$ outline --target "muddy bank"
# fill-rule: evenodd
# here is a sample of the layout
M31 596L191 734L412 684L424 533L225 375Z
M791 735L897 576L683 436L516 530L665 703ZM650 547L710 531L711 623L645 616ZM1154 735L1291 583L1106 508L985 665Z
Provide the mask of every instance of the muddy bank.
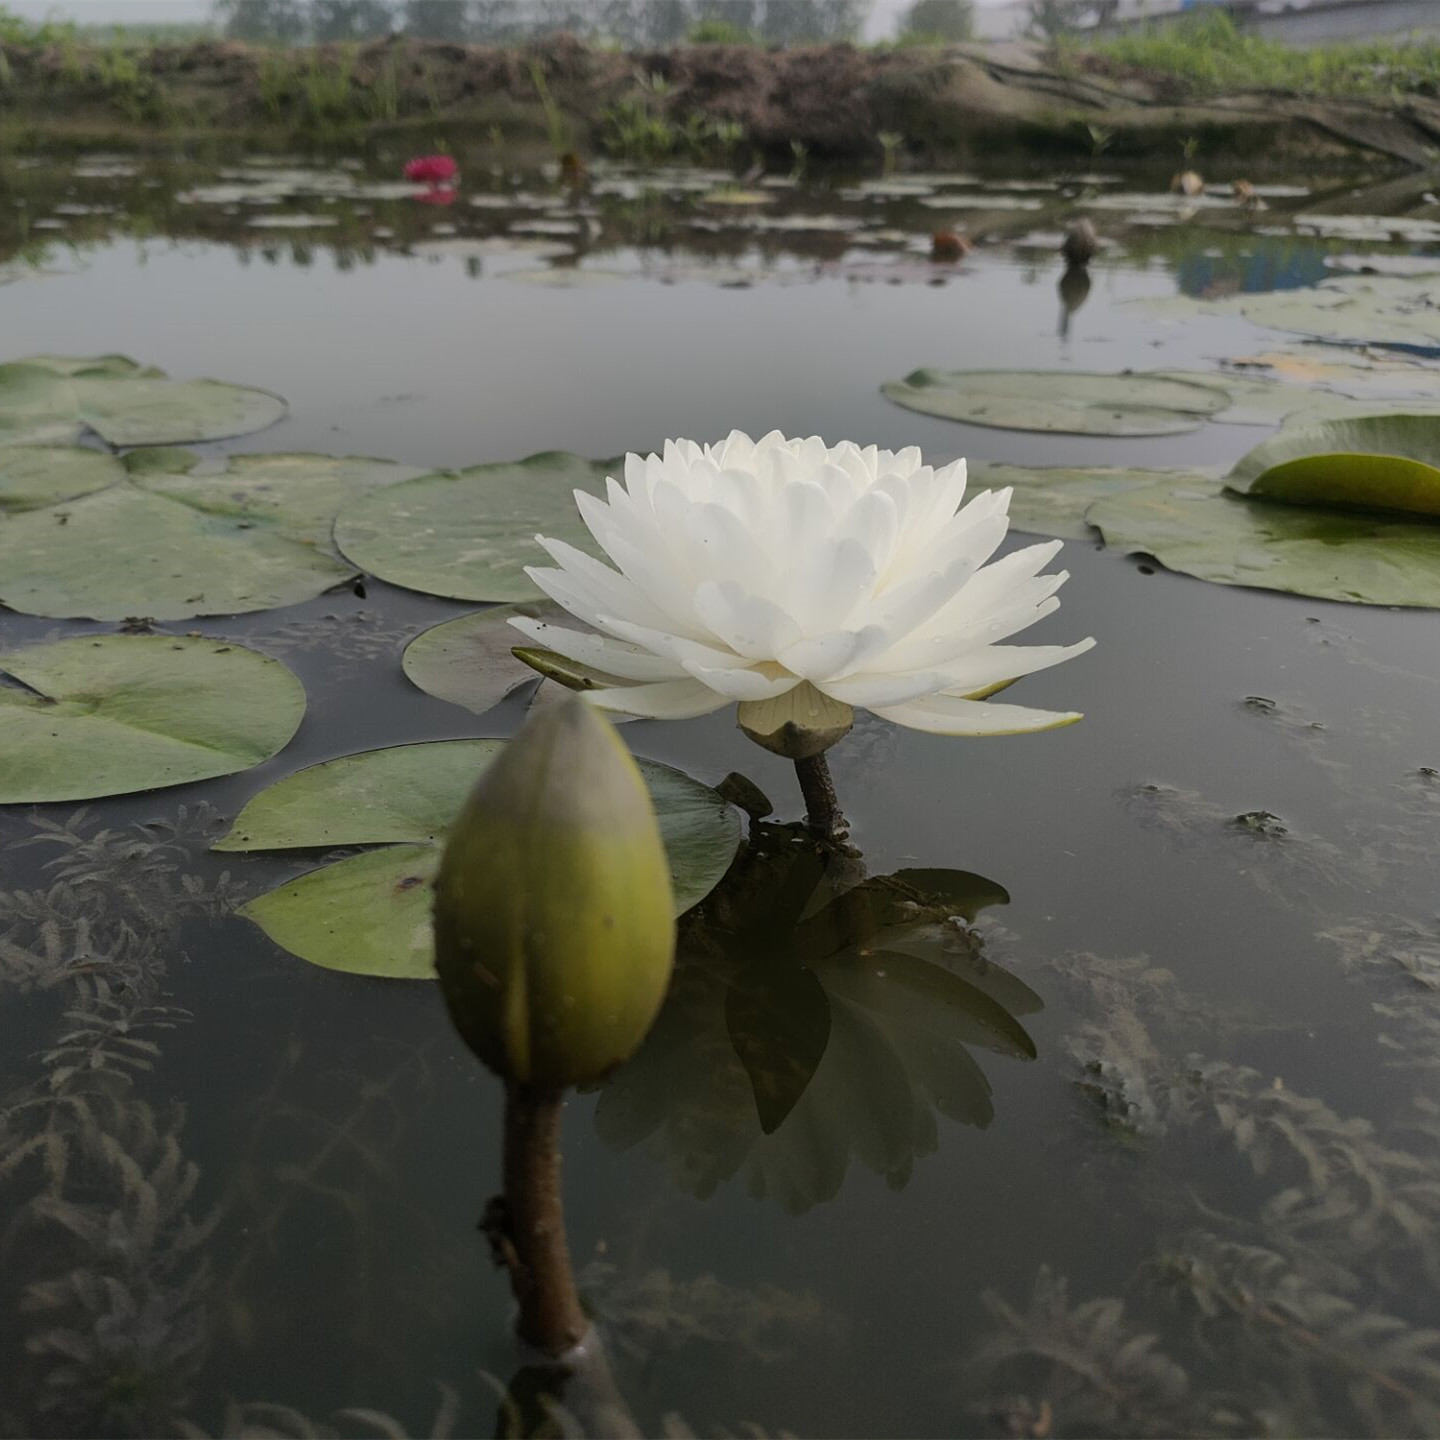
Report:
M625 54L594 49L563 35L518 50L394 39L361 46L274 52L222 41L130 52L102 48L2 46L8 80L0 107L0 134L11 149L33 144L137 143L147 136L247 135L265 144L285 136L405 127L429 134L445 124L480 125L509 140L545 139L580 152L646 150L653 159L719 145L737 159L803 150L816 158L867 160L882 154L882 136L898 135L910 156L971 165L1033 153L1089 159L1103 129L1106 160L1174 159L1179 144L1194 136L1206 156L1245 159L1256 173L1291 165L1379 156L1416 168L1432 166L1440 132L1440 101L1412 96L1391 102L1317 101L1261 92L1214 98L1200 105L1170 103L1163 84L1058 72L1037 49L1019 44L883 51L840 45L784 51L717 45Z

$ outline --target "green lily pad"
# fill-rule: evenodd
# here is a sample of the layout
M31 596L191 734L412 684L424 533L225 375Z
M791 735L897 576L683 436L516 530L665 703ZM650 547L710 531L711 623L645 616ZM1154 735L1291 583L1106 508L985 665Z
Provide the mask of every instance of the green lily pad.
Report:
M543 657L550 654L527 646L526 638L509 623L512 617L523 616L581 631L591 630L549 599L494 606L438 625L416 637L405 650L402 663L406 675L423 691L480 714L489 710L518 688L536 683L538 667L516 657L516 647ZM557 685L541 683L532 704L562 698L567 688L588 688L580 673L588 669L555 655ZM626 683L609 677L609 683Z
M120 356L85 358L38 356L0 366L0 445L64 444L76 440L89 430L113 446L157 445L215 440L251 433L275 423L287 411L285 401L267 392L209 380L171 381L161 371Z
M595 555L595 543L579 516L573 496L576 488L601 495L606 475L618 472L619 461L594 462L565 452L545 452L517 462L482 465L463 471L430 474L364 497L339 512L334 535L341 552L358 567L390 583L431 594L470 601L512 601L533 599L541 593L524 573L524 566L549 562L535 538L537 533L569 542Z
M280 662L247 649L213 640L159 636L102 635L78 637L0 654L0 671L18 684L0 686L0 803L71 801L147 790L235 773L260 763L286 746L306 710L301 682Z
M1243 457L1229 476L1229 487L1242 494L1295 504L1392 511L1440 518L1440 417L1398 414L1285 429Z
M212 848L223 851L287 850L382 844L391 846L313 870L250 902L241 910L286 950L324 968L395 978L432 978L429 880L433 875L445 833L480 773L505 744L501 739L426 742L358 753L301 770L260 793L244 807L229 833ZM740 839L739 815L711 789L669 767L641 759L640 766L656 808L672 874L677 914L703 899L728 869Z
M1220 482L1194 477L1134 489L1097 501L1086 513L1086 520L1101 531L1108 546L1150 555L1167 568L1217 583L1255 587L1354 603L1440 608L1440 525L1411 521L1391 521L1377 515L1269 502L1235 495Z
M1042 372L1014 371L944 371L921 368L900 381L886 382L881 388L886 397L908 409L981 426L1042 432L1123 436L1177 434L1192 430L1230 404L1228 393L1212 385L1146 374L1103 374L1074 371Z
M195 456L185 451L137 451L120 462L102 455L108 469L74 460L87 451L21 449L0 449L0 477L8 474L6 456L24 455L17 492L42 498L43 455L55 457L49 484L63 491L87 476L90 483L108 475L110 484L11 516L0 528L0 602L12 609L45 616L119 619L134 615L165 619L260 610L302 602L352 578L356 571L332 546L335 509L364 492L415 477L417 470L391 461L306 455L251 455L231 457L223 470L197 470Z
M1003 464L980 465L971 470L970 489L1014 487L1008 515L1014 528L1036 534L1076 540L1094 539L1094 531L1085 518L1090 506L1101 498L1156 484L1164 480L1193 476L1195 471L1162 471L1105 467L1062 468L1058 467L1030 468Z
M124 478L125 471L120 461L108 453L74 446L35 447L17 445L0 448L0 513L29 510L72 499L107 487Z

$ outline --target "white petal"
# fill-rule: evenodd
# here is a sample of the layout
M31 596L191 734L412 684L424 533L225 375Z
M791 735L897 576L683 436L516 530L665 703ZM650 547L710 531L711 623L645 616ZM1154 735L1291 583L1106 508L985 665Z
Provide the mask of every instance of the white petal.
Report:
M766 597L747 594L732 580L706 581L696 590L695 603L697 613L713 634L738 654L752 660L773 660L780 651L801 638L801 629L792 616Z
M732 702L696 680L687 679L581 692L587 701L601 709L611 710L644 718L667 719L687 719L710 713Z
M659 630L634 625L611 616L602 616L601 620L607 633L632 642L643 648L672 659L682 670L688 661L712 668L745 668L752 662L732 651Z
M930 733L957 736L975 736L1031 733L1070 725L1083 718L1079 712L1054 712L1017 706L969 700L956 696L942 694L891 707L877 708L874 713L894 723Z
M992 645L978 649L943 667L952 679L946 690L967 694L1002 681L1019 678L1053 666L1084 653L1093 648L1096 641L1091 637L1067 646L1014 646Z
M889 648L889 636L882 626L872 625L857 631L836 630L804 639L785 649L776 657L779 663L795 674L809 680L821 680L847 673Z
M638 681L652 681L683 678L685 670L678 662L633 645L599 635L585 633L526 617L513 617L508 624L542 646L573 661L593 667L615 677Z
M547 593L581 619L594 624L593 614L574 609L560 595L546 588L548 580L560 574L568 584L568 591L594 613L605 610L641 624L667 626L667 617L627 578L566 542L536 536L537 541L561 567L559 572L528 566L525 572Z
M684 667L693 677L727 698L739 701L767 700L788 692L801 682L797 676L788 673L776 678L767 677L758 670L738 668L710 669L689 661Z
M873 595L877 577L875 559L864 542L852 536L836 541L802 543L799 558L787 586L788 601L805 631L847 627L856 610ZM787 644L801 637L798 632Z

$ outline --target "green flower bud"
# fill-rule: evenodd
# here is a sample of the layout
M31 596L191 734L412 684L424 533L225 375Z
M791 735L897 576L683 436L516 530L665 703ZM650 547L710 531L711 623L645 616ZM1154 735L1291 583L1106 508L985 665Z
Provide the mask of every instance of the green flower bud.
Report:
M670 876L656 816L643 777L611 725L578 695L532 716L476 785L449 834L436 883L434 916L437 972L455 1029L483 1063L507 1080L549 1091L596 1080L631 1055L650 1027L670 981L675 937Z

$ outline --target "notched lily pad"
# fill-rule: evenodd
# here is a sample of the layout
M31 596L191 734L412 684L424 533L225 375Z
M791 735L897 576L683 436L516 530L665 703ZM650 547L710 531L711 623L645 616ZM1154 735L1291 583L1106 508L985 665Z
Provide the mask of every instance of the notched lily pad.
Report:
M404 745L350 755L296 772L252 798L214 849L224 851L296 850L381 844L389 846L312 870L250 902L241 910L282 947L323 968L394 978L433 978L430 886L445 833L480 773L505 745L501 739L478 739ZM639 763L656 808L672 874L677 915L703 899L728 869L740 839L739 816L716 792L672 768L642 759Z
M83 481L93 488L11 516L0 528L0 603L28 614L117 620L134 614L168 619L263 610L311 599L356 574L332 544L333 517L338 507L362 493L416 476L416 469L383 460L307 455L232 456L223 468L203 470L191 452L139 450L121 460L87 451L0 448L0 477L7 475L8 456L23 455L14 492L41 500L45 485L64 491ZM42 475L44 456L53 457L54 469ZM78 455L92 455L97 463L76 461ZM0 479L0 511L7 485Z
M209 380L171 381L164 372L118 355L88 358L37 356L0 366L0 445L48 445L69 443L90 432L116 447L210 441L242 435L268 427L286 414L286 401L265 391Z
M364 497L340 511L334 536L341 552L363 570L395 585L445 597L473 601L517 601L537 598L540 592L524 573L524 566L549 563L535 536L539 532L596 554L595 544L576 510L574 490L603 494L605 475L619 472L619 461L592 461L564 452L545 452L520 461L482 465L463 471L430 474Z
M1167 568L1217 583L1255 587L1353 603L1440 608L1440 525L1348 511L1273 502L1244 497L1227 490L1222 483L1196 477L1139 488L1098 501L1086 513L1086 520L1101 531L1108 546L1150 555Z
M1013 487L1009 511L1011 522L1017 530L1064 539L1093 539L1095 532L1085 519L1087 510L1099 499L1156 484L1161 481L1192 476L1197 472L1097 467L1051 467L1033 468L1002 464L977 465L971 472L971 489Z
M607 687L629 683L549 651L524 644L526 638L509 623L513 617L522 616L584 632L592 630L548 599L496 606L437 625L417 636L406 649L402 663L406 674L421 690L480 714L488 711L517 689L541 681L530 705L542 705L562 699L566 690ZM611 713L612 722L627 718Z
M101 635L77 637L0 654L0 672L16 684L0 684L0 804L70 801L148 790L234 773L258 764L285 747L306 710L303 686L284 664L245 648L215 640L158 636Z
M1141 373L1109 374L1069 371L1050 372L919 369L900 381L885 382L881 393L909 410L988 427L1055 433L1126 436L1175 434L1190 431L1231 403L1227 393L1213 385Z

